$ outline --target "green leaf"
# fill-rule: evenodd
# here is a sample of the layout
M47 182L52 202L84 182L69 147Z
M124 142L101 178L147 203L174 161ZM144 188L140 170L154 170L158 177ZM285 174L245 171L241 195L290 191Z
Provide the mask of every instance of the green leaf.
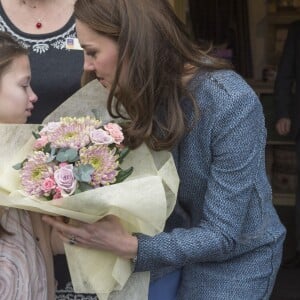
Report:
M38 126L38 131L40 132L44 127L45 126L42 125Z
M95 109L93 109L91 110L97 120L101 121L99 111Z
M33 131L32 132L32 133L35 139L39 139L41 137L40 134Z
M83 191L78 187L77 187L74 192L74 195L77 194L81 193ZM78 185L79 185L79 184L78 183Z
M74 162L78 160L79 158L78 153L79 152L75 149L64 148L59 150L56 156L56 160L60 162Z
M56 152L56 148L52 147L51 148L50 155L53 156L55 156Z
M67 159L66 150L64 149L60 149L57 154L56 159L56 160L60 162L64 162L68 160Z
M51 143L50 142L48 143L44 146L43 151L45 153L51 153Z
M84 182L79 182L79 184L78 191L81 192L87 191L93 189L93 185L92 187L91 185Z
M119 161L121 164L126 156L127 156L130 151L131 150L127 147L126 147L120 152L118 161Z
M78 160L79 159L78 152L76 149L68 149L66 152L68 159L66 159L70 162L74 162Z
M50 150L46 152L44 151L45 153L49 153L50 151L50 155L48 159L47 158L47 163L49 163L55 160L56 156L56 148L50 147Z
M15 170L19 170L22 169L23 165L23 163L18 163L12 166Z
M121 169L116 177L116 182L114 183L118 183L122 182L131 175L133 171L133 167L131 167L125 170Z
M28 161L27 157L26 159L23 160L23 161L12 166L15 170L19 170L23 168L24 163Z
M52 156L50 155L46 161L48 163L52 162L53 160L54 162L55 156Z
M76 179L80 182L90 183L91 181L91 175L93 174L94 170L94 168L89 164L85 165L80 165L74 168L74 174Z

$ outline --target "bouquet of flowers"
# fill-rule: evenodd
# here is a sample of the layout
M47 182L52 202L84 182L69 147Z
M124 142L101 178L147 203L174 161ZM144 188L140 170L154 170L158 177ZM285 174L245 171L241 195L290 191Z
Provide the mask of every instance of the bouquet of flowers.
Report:
M123 170L120 165L125 157L129 152L129 149L122 144L124 139L122 128L116 123L111 122L101 126L101 121L89 116L77 118L65 117L56 122L50 122L44 126L40 126L37 132L32 132L36 140L33 146L34 150L23 162L14 166L15 169L20 170L21 184L22 188L28 195L40 197L44 197L49 200L65 197L95 188L122 182L132 173L133 167Z
M167 151L153 152L144 144L134 150L129 151L124 147L122 131L116 120L109 116L106 107L107 95L96 79L78 91L46 118L42 124L0 125L1 146L0 151L0 206L12 207L55 216L64 216L75 222L93 223L108 215L117 216L128 232L139 232L152 236L163 231L165 223L175 206L179 183L179 179L171 153ZM100 300L117 299L148 300L149 272L132 273L132 267L130 261L107 252L64 244L65 250L74 290L79 293L96 293ZM99 122L100 118L104 125Z

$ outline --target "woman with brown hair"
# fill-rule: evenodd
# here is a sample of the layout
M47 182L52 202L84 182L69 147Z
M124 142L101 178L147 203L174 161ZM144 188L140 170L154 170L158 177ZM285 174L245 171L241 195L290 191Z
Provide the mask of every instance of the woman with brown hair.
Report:
M132 235L124 230L116 217L108 216L93 224L80 224L76 227L46 215L43 219L58 230L63 241L76 242L76 246L109 251L121 257L132 260L135 272L150 271L152 278L149 291L149 299L269 299L280 263L285 232L273 206L271 190L265 171L264 156L266 137L262 107L255 93L239 75L228 68L227 64L203 51L189 39L182 24L177 18L167 0L77 0L75 6L76 28L78 37L85 54L84 70L95 74L101 84L110 90L107 106L111 115L129 120L126 132L128 146L134 149L145 143L154 151L171 150L177 167L180 183L176 208L167 221L164 232L151 237L140 233Z

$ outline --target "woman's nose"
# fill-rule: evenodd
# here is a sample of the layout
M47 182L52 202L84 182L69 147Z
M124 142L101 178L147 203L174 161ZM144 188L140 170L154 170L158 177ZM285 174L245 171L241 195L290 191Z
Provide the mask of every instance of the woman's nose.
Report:
M85 71L93 71L94 69L93 65L89 63L86 63L85 61L83 68Z
M86 71L94 71L94 66L90 61L89 59L85 57L84 62L83 69Z

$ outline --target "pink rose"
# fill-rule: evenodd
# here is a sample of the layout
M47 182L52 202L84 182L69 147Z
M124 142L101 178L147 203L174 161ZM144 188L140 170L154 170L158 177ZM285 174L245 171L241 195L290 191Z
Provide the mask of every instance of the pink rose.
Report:
M97 145L105 144L109 144L114 143L114 138L108 134L105 130L101 129L95 129L90 132L90 138L93 143Z
M113 138L116 144L120 144L124 139L124 135L123 134L122 129L118 124L114 123L109 123L105 125L104 124L105 131L106 129Z
M55 194L53 195L53 199L57 199L62 198L61 189L60 188L56 188L55 190Z
M55 181L51 178L46 178L42 183L42 188L41 186L42 190L46 193L50 193L49 192L56 187L56 185Z
M62 191L62 193L64 192L70 195L75 191L77 182L74 176L73 171L73 165L69 164L66 165L61 167L54 172L54 178L57 185Z
M48 138L46 136L42 136L36 140L33 147L38 150L43 148L48 142Z
M68 165L68 163L66 162L62 162L58 164L60 165L59 166L60 168Z

